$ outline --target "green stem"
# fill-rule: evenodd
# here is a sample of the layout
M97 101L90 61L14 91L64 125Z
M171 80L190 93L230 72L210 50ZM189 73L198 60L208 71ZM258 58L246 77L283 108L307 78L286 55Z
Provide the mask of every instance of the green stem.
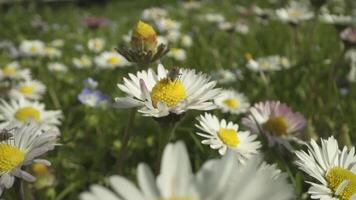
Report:
M23 187L23 181L21 179L17 179L16 177L14 188L15 186L16 195L16 199L19 200L25 200L24 192Z
M136 108L132 108L129 114L129 117L127 125L125 128L123 137L122 141L122 145L118 160L117 161L118 169L119 173L121 173L124 162L126 158L129 141L130 141L130 136L131 138L132 134L130 134L131 130L134 125L135 117L137 110L136 112Z

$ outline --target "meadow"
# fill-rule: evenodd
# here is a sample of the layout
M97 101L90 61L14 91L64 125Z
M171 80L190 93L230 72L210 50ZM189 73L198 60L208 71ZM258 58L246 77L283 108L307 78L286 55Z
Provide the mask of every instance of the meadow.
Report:
M59 133L55 148L41 157L50 161L51 165L24 163L19 167L37 177L36 182L26 182L17 175L13 187L4 186L9 163L17 161L10 161L4 146L10 141L0 141L0 189L4 190L0 198L8 200L67 200L84 198L82 192L89 191L91 185L96 184L111 188L107 177L117 174L136 183L138 163L146 163L153 171L156 177L159 172L163 149L168 142L183 141L186 147L193 172L199 171L207 160L222 158L235 153L237 157L235 173L257 153L263 160L281 170L290 186L292 195L278 198L266 195L271 199L311 199L307 181L320 184L311 173L305 173L301 152L306 150L311 139L320 144L321 139L335 138L341 151L345 145L351 162L340 166L347 175L335 178L343 180L334 186L329 178L333 166L337 166L345 155L345 151L335 152L331 144L322 147L321 154L329 152L328 164L323 165L317 158L305 161L304 166L313 161L323 167L314 167L326 181L328 199L356 200L356 158L354 150L356 139L356 4L353 0L303 1L292 11L283 14L279 9L293 7L293 2L279 0L243 1L232 0L170 1L149 0L131 1L120 0L79 4L74 2L30 3L0 3L0 128L7 131L14 123L17 127L12 132L16 143L19 127L25 123L44 124L43 132L57 128ZM166 79L175 93L170 96L167 88L163 86L155 91L149 77L141 78L137 91L126 83L139 71L151 69L156 74L158 63L162 64L168 72ZM134 48L138 51L156 51L157 41L165 46L168 53L161 55L156 61L138 63L126 59L114 49ZM26 101L27 108L39 101L45 106L45 110L60 111L56 113L45 113L43 108L39 114L11 114L9 106L15 108L18 101ZM228 124L212 135L214 124L204 112L238 125L238 130ZM145 200L204 200L205 193L199 190L200 198L181 196L159 196L155 198L141 198ZM21 83L37 79L41 84L33 84L30 92L21 87ZM144 99L144 105L137 96L134 102L115 98L130 96L135 92ZM119 191L116 199L139 200L133 196L129 197ZM231 198L226 195L214 199L258 200L262 198ZM169 107L169 111L157 111L162 101ZM243 150L244 138L238 137L240 133L250 139ZM191 84L193 100L189 99L187 83ZM184 168L185 157L176 157L183 162L173 163ZM173 78L168 75L175 69L181 70ZM154 35L154 40L144 40L147 33ZM102 197L91 199L111 199L103 191ZM216 138L207 137L210 141L201 142L208 133ZM39 86L38 95L28 95ZM234 189L226 186L225 193L230 194ZM138 108L121 108L135 103ZM186 88L182 94L180 87L183 83ZM204 125L196 125L205 120L209 121ZM177 94L185 96L176 101ZM15 67L17 72L5 70ZM260 122L256 112L262 116ZM39 115L49 117L42 120ZM337 193L337 188L345 192ZM249 180L248 175L243 178Z

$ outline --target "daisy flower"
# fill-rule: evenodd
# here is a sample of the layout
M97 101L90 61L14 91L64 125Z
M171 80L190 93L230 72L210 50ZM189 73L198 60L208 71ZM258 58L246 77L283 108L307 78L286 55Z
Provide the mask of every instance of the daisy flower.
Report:
M81 69L86 68L90 68L92 66L92 62L90 58L86 55L82 55L81 57L77 58L73 58L72 61L73 64L76 68Z
M248 61L246 65L246 67L252 71L257 71L255 72L262 71L277 71L290 68L291 65L289 59L276 55L272 55L270 56L262 57L255 60L256 59L249 58L247 59Z
M281 8L277 10L276 9L276 14L279 19L283 22L291 23L292 24L298 24L304 21L311 19L314 15L313 13L306 4L306 3L294 1L292 2L291 2L289 6L285 8Z
M256 133L260 133L264 134L267 138L270 146L272 146L276 143L282 144L289 149L293 149L289 143L290 141L294 141L301 142L297 137L297 132L301 131L306 125L306 121L304 117L299 113L295 113L285 104L278 101L267 101L263 102L257 103L249 109L249 114L242 119L242 123L249 128L251 132Z
M13 136L11 139L4 141L0 141L0 197L4 189L8 189L11 188L16 178L14 177L22 179L29 182L33 182L37 179L27 172L22 170L23 167L30 165L33 163L42 163L49 167L50 162L46 160L36 158L51 150L53 150L56 145L56 141L58 136L59 136L59 132L53 130L49 130L44 132L40 124L29 122L27 122L22 125L18 127L9 126L5 129L12 132Z
M181 25L180 22L173 20L169 18L163 18L159 20L158 20L157 24L157 28L162 32L167 32L175 30L179 30Z
M50 58L50 59L57 58L61 57L62 56L62 52L58 49L54 47L48 46L44 48L44 56Z
M193 43L193 41L192 36L186 34L182 36L181 39L181 44L185 47L191 47Z
M44 53L45 45L42 41L36 40L23 40L21 43L19 48L21 53L26 56L42 56Z
M144 116L159 117L163 117L173 113L178 115L191 109L200 110L209 110L217 108L212 101L219 93L221 89L214 89L216 82L214 81L210 81L210 77L202 73L198 73L194 70L186 69L180 69L180 73L179 78L173 79L169 77L169 71L164 68L160 63L158 66L157 73L150 69L146 71L141 71L136 74L129 74L130 79L124 78L124 84L118 84L119 89L128 94L128 97L120 97L116 98L117 106L123 108L139 107L139 112L143 113Z
M93 39L88 40L87 46L90 51L97 53L102 51L105 45L105 40L101 38L91 38Z
M32 100L37 100L41 98L46 89L45 85L43 85L40 81L34 80L26 80L23 82L21 82L16 86L12 89L11 89L9 94L10 96L11 97L17 99L21 97Z
M95 58L95 62L98 66L99 67L105 69L105 68L109 68L124 67L130 65L130 64L123 56L116 52L105 52L107 51L103 52L98 56Z
M21 69L19 63L17 62L13 62L9 63L2 68L0 70L0 80L3 79L12 79L19 80L30 79L30 71L27 69Z
M137 172L138 187L130 181L121 176L115 175L109 178L110 188L98 185L92 185L89 191L83 192L78 199L83 200L181 200L262 200L289 200L294 198L294 193L293 188L287 180L287 175L278 170L275 165L270 165L263 163L259 157L251 159L244 165L240 165L235 159L234 155L230 153L226 155L221 159L212 160L208 160L198 172L197 174L193 174L185 145L181 142L167 145L164 151L161 164L161 171L155 180L152 170L145 164L139 164Z
M356 200L356 162L355 147L352 147L349 151L346 146L341 150L339 149L337 140L330 136L328 139L321 139L321 143L320 147L313 139L308 145L308 151L297 151L296 155L298 159L295 164L302 170L316 180L316 182L308 181L311 186L308 192L311 196L312 199L333 200Z
M203 18L205 20L208 22L217 23L223 23L225 21L225 17L221 14L217 13L208 13L204 15Z
M166 17L168 13L167 12L166 10L158 7L153 7L145 9L144 9L142 13L142 19L147 20L157 21L162 18Z
M194 178L187 151L183 143L180 142L176 144L170 144L166 146L162 158L160 174L157 176L157 180L155 180L153 173L149 167L145 164L139 164L137 171L137 177L139 188L135 186L132 182L123 177L116 175L109 178L109 183L113 190L113 191L102 186L96 185L91 186L90 191L82 193L79 198L82 200L135 200L170 199L199 200L197 189L194 184Z
M49 71L53 72L57 72L64 73L68 71L68 70L67 66L61 63L57 62L51 62L53 63L48 63L47 67Z
M319 17L319 19L323 22L328 24L339 25L348 25L352 24L353 18L352 16L342 15L330 14L332 13L327 12L323 12Z
M167 54L168 57L172 57L174 59L178 61L182 61L186 60L186 53L184 49L176 48L171 48L169 52Z
M236 152L239 162L244 162L248 159L253 155L258 153L258 150L261 146L260 142L256 141L257 135L251 135L249 131L238 131L239 126L231 122L228 122L224 119L220 121L216 116L211 114L205 113L205 115L200 115L197 119L199 123L195 126L205 133L197 132L196 134L205 138L201 143L208 145L213 149L217 149L222 156L226 153L227 149L231 149L232 151Z
M228 70L220 69L211 74L213 75L212 76L218 81L218 83L222 84L226 84L231 83L235 81L236 81L236 75L232 70Z
M51 111L53 110L45 110L45 105L36 101L32 102L21 97L17 100L12 99L9 103L3 100L0 100L0 127L6 126L10 123L15 122L18 124L22 124L31 119L36 122L41 123L46 128L50 128L54 126L60 125L60 120L62 117L61 111L57 110Z
M227 90L225 90L221 91L220 95L214 99L215 104L225 113L229 112L230 113L235 114L239 114L244 113L249 109L250 105L247 98L244 94L236 92L235 90L231 89Z

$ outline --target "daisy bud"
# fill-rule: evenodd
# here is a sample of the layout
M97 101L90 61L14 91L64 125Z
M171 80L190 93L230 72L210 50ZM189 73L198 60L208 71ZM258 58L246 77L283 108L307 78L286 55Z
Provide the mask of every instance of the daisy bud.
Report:
M318 134L316 133L315 128L311 119L310 118L307 122L307 125L305 130L304 135L303 137L304 141L309 141L313 139L314 140L318 140L319 138Z
M244 57L246 61L250 61L253 57L252 58L252 54L247 52L247 53L244 54Z
M132 48L138 51L144 52L148 52L150 51L154 53L156 52L157 42L156 33L152 26L140 20L137 24L133 31L131 41Z

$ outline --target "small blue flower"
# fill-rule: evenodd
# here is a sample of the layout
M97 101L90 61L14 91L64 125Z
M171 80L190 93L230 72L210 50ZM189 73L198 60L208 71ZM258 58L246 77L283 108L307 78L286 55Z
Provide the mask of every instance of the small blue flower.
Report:
M83 104L92 107L96 107L98 106L107 104L109 100L109 97L105 95L101 92L97 90L95 90L85 87L78 96L78 100Z

